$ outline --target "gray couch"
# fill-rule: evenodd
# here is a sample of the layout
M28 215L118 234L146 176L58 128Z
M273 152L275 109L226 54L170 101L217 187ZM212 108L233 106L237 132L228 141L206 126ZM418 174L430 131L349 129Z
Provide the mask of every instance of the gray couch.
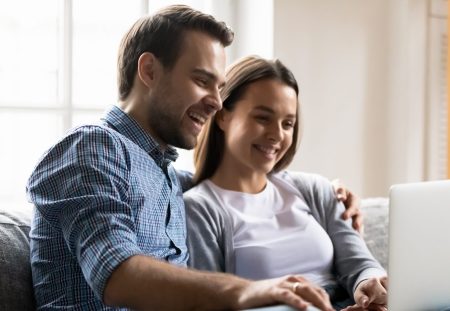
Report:
M30 206L19 210L0 206L0 310L34 310L34 299L32 287L31 271L29 261L29 243L28 236L30 229L30 224L32 211ZM368 199L363 201L363 210L365 217L365 229L364 238L369 248L382 265L387 268L387 237L388 205L386 199Z
M0 206L0 310L34 310L34 298L32 286L31 271L29 260L29 242L28 237L30 229L31 212L31 208L17 209L8 208Z

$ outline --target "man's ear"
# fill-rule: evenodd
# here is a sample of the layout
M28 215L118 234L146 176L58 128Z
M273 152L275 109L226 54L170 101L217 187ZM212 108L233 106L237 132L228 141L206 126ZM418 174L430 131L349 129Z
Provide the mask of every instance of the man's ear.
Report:
M152 53L148 52L143 52L145 53L141 54L138 60L137 73L140 80L144 85L150 88L154 82L157 75L158 66L160 66L158 59Z

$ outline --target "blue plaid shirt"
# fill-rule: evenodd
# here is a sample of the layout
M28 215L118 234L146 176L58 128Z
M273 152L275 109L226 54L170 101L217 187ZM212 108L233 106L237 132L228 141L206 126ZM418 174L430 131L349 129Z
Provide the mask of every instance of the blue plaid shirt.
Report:
M27 184L27 196L35 206L35 213L30 234L31 244L31 260L34 288L38 309L111 310L101 302L107 279L117 266L131 256L141 254L150 256L179 265L186 266L187 258L185 214L181 188L171 162L177 158L177 152L171 148L162 154L157 144L137 123L115 105L99 125L86 125L73 130L45 154L36 167Z

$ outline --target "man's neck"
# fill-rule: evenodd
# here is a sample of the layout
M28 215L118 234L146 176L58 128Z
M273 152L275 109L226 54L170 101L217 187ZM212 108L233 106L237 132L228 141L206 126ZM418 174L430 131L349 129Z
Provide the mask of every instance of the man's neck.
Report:
M157 142L161 151L164 152L167 150L168 146L165 142L163 142L150 126L149 120L147 119L148 113L143 109L144 105L138 103L145 99L137 98L130 93L126 100L118 102L118 106L127 114L137 122L143 130Z

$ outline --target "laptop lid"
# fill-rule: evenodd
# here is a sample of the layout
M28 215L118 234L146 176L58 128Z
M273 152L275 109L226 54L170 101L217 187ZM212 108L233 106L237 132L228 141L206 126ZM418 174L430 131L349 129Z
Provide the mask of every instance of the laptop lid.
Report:
M390 190L389 227L389 271L388 310L394 311L429 310L439 310L450 306L450 180L393 185Z

